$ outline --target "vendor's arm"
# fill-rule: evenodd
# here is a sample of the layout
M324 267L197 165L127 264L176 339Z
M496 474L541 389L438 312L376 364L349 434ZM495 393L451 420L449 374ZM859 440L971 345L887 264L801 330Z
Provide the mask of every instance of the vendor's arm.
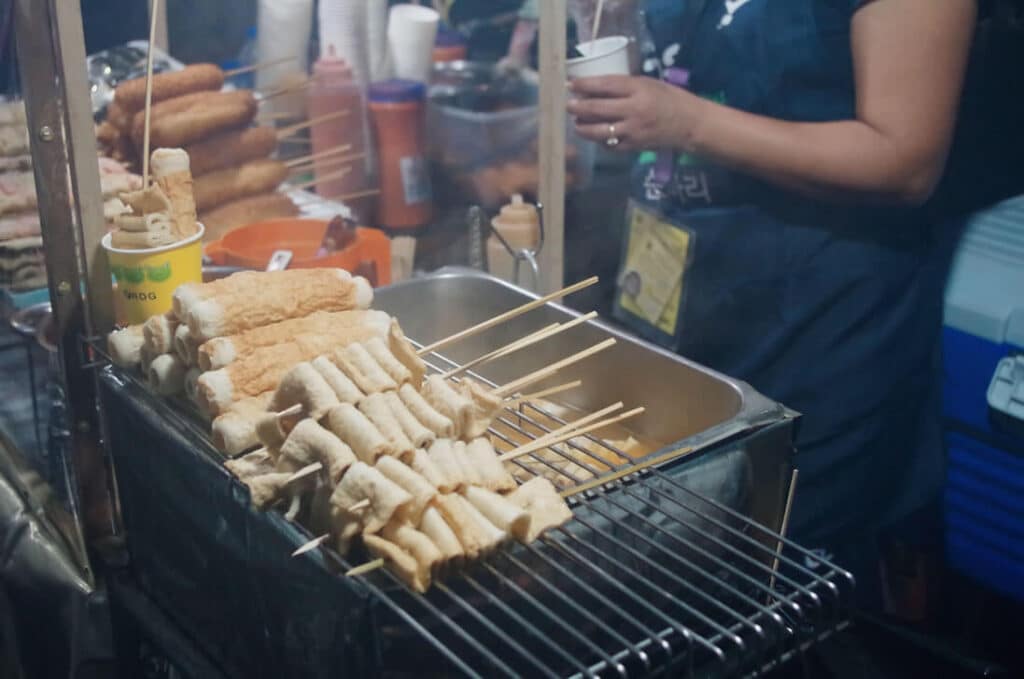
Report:
M856 88L856 120L813 123L789 122L751 114L701 99L688 92L651 79L614 76L575 80L571 87L578 98L569 104L581 135L602 143L609 137L609 123L613 124L622 149L670 149L693 153L790 188L821 197L916 204L926 201L941 176L951 138L975 20L976 0L871 0L852 17L851 40Z

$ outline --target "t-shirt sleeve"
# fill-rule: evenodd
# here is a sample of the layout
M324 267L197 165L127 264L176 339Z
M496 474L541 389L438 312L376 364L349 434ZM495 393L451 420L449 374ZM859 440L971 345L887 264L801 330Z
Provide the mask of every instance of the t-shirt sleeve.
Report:
M525 20L530 20L537 21L539 18L539 9L537 4L537 0L525 0L519 12L519 18Z

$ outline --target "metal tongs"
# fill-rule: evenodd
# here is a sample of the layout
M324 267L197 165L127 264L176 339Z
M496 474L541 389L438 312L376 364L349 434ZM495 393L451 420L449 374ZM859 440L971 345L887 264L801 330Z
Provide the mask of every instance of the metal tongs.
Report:
M536 201L535 205L538 215L539 237L536 247L532 249L525 248L517 249L511 247L501 234L499 230L492 227L491 231L506 250L514 259L513 277L515 284L519 285L520 266L523 261L528 262L532 275L532 282L531 289L536 291L539 286L539 267L537 258L542 250L545 239L544 212L542 203Z

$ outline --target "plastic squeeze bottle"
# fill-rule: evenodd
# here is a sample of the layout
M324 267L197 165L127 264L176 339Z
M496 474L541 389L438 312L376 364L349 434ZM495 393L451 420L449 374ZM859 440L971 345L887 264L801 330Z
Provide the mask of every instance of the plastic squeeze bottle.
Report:
M492 219L492 226L505 240L513 250L535 249L539 241L539 216L535 206L524 201L521 195L516 194L511 197L511 202L502 207L498 216ZM492 232L487 241L488 270L492 275L515 284L520 284L514 277L515 259ZM527 265L523 264L519 267L522 278L524 269Z
M333 46L328 46L327 53L314 63L312 82L307 95L308 116L312 119L341 111L348 111L347 115L315 124L310 128L311 150L315 157L326 151L337 151L314 161L314 176L317 180L316 189L318 194L325 198L337 198L366 189L367 173L365 159L344 162L345 157L362 154L365 146L364 127L364 103L361 89L355 80L351 69L345 61L335 56ZM345 167L351 168L341 176ZM319 180L333 174L331 179ZM349 146L344 150L338 150L343 146Z

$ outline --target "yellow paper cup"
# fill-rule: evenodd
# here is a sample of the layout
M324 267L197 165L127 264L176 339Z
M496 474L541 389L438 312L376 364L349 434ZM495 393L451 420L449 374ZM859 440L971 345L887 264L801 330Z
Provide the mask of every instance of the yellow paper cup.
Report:
M185 283L202 283L202 239L204 232L204 226L200 223L198 233L186 240L157 248L135 250L115 248L111 244L112 235L108 233L103 237L101 244L107 252L112 278L116 319L119 325L143 323L151 317L172 310L172 294L178 286Z

